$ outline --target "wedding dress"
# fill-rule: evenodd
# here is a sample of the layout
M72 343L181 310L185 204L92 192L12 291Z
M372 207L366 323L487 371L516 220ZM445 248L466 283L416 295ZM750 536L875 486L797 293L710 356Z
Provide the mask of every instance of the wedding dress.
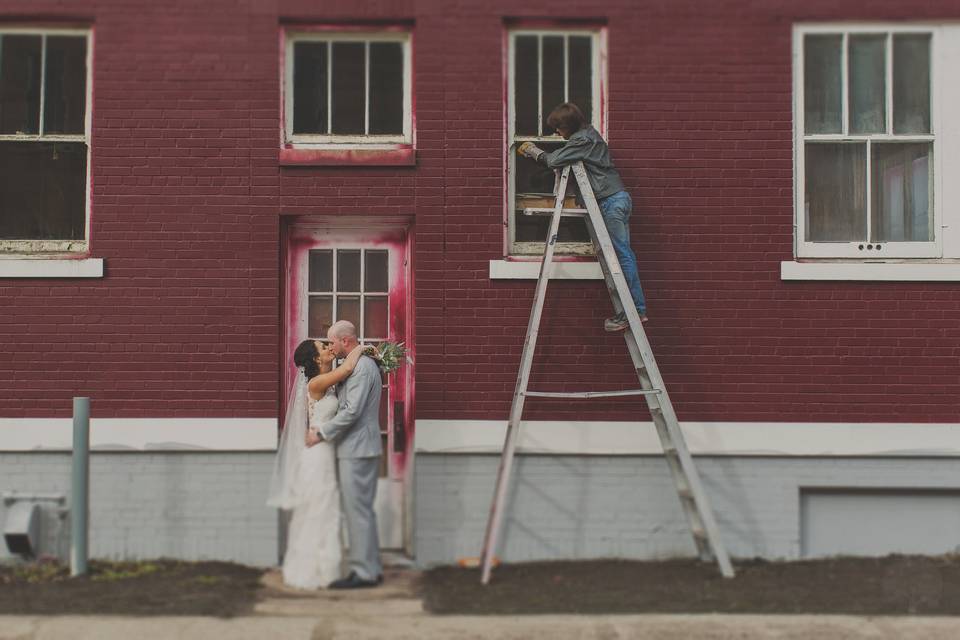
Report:
M341 540L341 515L340 494L337 482L335 446L325 441L306 449L301 437L300 444L305 448L300 452L294 473L297 498L292 510L292 517L289 523L287 544L282 569L284 583L297 588L310 589L325 587L341 576L342 547ZM333 385L319 401L308 399L309 426L316 427L333 418L338 408L338 402Z

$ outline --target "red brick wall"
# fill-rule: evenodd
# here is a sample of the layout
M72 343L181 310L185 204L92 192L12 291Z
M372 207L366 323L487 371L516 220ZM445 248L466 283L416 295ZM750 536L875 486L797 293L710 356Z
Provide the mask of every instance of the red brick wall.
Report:
M295 215L414 216L418 416L425 418L504 418L508 412L534 282L490 281L487 263L502 255L504 105L502 52L505 18L556 16L606 19L609 30L609 128L611 149L635 202L633 232L652 320L647 330L681 420L956 421L960 383L956 377L960 284L796 282L779 280L779 261L792 258L791 24L800 20L960 18L955 2L857 2L572 2L389 2L261 0L191 2L6 0L3 16L72 18L95 25L92 254L107 261L104 280L0 280L0 416L67 415L70 395L91 394L101 416L273 416L278 412L280 219ZM418 165L406 168L279 168L278 161L280 104L278 29L287 22L412 22ZM552 287L534 382L555 389L632 387L622 339L599 330L610 304L600 283L562 282ZM622 419L645 414L641 402L531 403L528 415L541 418Z

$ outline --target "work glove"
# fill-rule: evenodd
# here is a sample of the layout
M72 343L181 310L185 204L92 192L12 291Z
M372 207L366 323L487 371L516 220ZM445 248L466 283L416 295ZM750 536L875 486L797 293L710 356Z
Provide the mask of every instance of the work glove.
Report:
M523 142L517 149L518 154L530 158L536 162L545 151L541 149L531 142Z

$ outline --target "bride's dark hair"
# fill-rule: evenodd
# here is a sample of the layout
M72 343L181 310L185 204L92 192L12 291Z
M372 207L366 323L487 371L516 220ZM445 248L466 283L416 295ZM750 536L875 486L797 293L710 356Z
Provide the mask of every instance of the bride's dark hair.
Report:
M301 342L296 349L293 356L294 362L298 367L303 367L305 376L309 380L320 373L320 369L315 360L319 353L314 340L307 339Z

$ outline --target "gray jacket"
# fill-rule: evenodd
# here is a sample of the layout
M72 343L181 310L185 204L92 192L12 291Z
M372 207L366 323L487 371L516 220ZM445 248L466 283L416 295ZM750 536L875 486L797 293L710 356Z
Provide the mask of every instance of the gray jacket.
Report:
M382 385L379 367L373 359L367 356L362 356L351 376L337 387L339 406L337 413L330 421L322 425L320 429L324 439L336 442L336 453L338 458L362 458L379 457L382 453L379 416Z
M552 169L556 169L573 164L578 161L583 161L595 198L601 199L626 189L611 160L607 144L593 126L588 125L571 135L564 146L555 151L541 154L536 160Z

